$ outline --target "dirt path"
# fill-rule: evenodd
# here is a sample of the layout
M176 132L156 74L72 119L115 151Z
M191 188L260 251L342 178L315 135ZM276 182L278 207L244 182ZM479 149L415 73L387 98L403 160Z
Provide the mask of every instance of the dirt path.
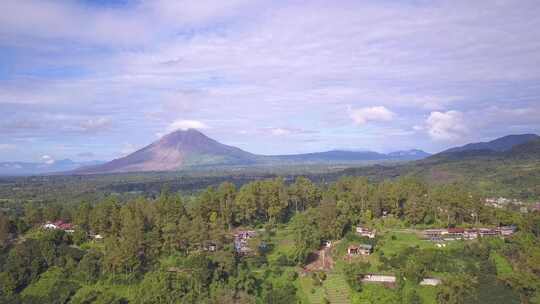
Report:
M305 271L329 271L334 268L335 262L333 258L331 253L332 249L338 242L334 242L330 247L324 247L320 250L313 254L310 258L311 262L308 263L304 268Z

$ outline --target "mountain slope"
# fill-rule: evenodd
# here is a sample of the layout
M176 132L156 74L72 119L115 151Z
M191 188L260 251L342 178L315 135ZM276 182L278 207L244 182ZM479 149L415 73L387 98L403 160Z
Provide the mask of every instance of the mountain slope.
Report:
M159 140L127 156L114 160L102 165L76 170L75 173L89 174L90 173L112 173L146 171L173 171L188 167L195 166L228 165L246 165L256 163L258 158L256 155L247 152L235 147L225 145L218 142L193 129L185 131L176 131L165 136Z
M525 143L533 140L540 139L540 136L533 134L523 134L519 135L510 135L506 136L487 142L472 143L459 147L451 148L440 153L451 153L467 151L483 150L487 150L500 152L509 150L513 147L517 145Z

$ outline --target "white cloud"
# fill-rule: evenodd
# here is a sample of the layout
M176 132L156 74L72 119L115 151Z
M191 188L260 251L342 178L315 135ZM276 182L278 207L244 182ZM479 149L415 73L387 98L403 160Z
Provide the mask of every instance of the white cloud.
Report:
M303 134L305 135L318 133L317 131L302 129L302 128L280 127L273 127L271 128L262 128L242 133L245 134L256 134L267 135L269 134L275 136L279 136L298 135Z
M176 120L168 126L167 131L168 132L172 132L176 130L199 129L206 129L210 128L204 123L200 121L196 120Z
M368 107L356 109L350 109L350 116L357 125L363 125L369 122L378 122L391 121L397 115L383 106L375 106L373 107Z
M42 158L42 160L44 163L49 165L54 163L55 161L56 160L49 155L43 155Z
M455 141L463 138L469 132L467 127L462 113L458 111L453 111L441 112L435 111L437 112L431 112L426 122L426 128L429 134L434 140L443 141Z
M120 151L120 156L125 156L134 152L138 149L137 148L135 145L126 142L122 144L122 147Z
M287 135L291 134L291 131L287 129L281 128L274 128L270 130L271 134L276 136L280 136Z
M94 132L108 129L110 128L112 124L112 120L110 118L104 117L100 117L98 118L94 118L83 121L80 125L83 130L89 132Z

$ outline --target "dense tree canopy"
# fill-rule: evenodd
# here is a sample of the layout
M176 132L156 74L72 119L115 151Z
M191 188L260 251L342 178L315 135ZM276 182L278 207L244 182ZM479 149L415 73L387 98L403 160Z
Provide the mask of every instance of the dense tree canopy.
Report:
M398 254L380 257L384 267L397 273L401 283L418 284L428 272L445 272L457 274L446 279L436 295L440 303L461 303L472 296L468 287L476 280L473 270L480 270L479 261L491 260L494 252L508 260L513 272L502 277L505 283L520 293L524 301L534 301L540 293L540 214L532 213L526 215L485 206L481 197L465 184L452 184L430 187L412 177L373 183L364 178L343 177L335 183L318 185L303 176L291 181L281 178L254 181L238 187L227 181L216 187L209 187L195 195L183 195L165 190L156 198L141 197L124 201L112 195L98 202L84 202L77 204L42 204L28 202L14 209L0 210L0 301L32 303L125 303L129 300L136 303L283 303L298 302L296 286L286 270L307 264L310 254L319 249L323 241L344 239L358 224L369 225L383 219L393 219L409 227L445 227L483 225L518 224L520 232L510 240L496 246L481 244L466 248L464 263L455 265L450 262L459 253L445 253L435 250L412 248ZM271 249L264 242L277 227L289 229L294 239L291 251L274 261L269 261L264 254ZM233 233L238 229L255 229L263 235L255 247L259 254L252 257L242 257L236 253ZM369 264L355 263L345 271L347 285L355 292L363 290L358 278L367 272ZM60 220L76 224L74 233L39 228L46 222ZM402 297L411 303L420 303L419 295L403 286ZM105 286L119 286L120 292ZM97 234L104 239L93 239Z

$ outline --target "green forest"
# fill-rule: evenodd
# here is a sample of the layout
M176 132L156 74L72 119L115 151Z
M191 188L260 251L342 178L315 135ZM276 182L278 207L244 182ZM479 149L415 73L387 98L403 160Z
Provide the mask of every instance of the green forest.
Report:
M449 183L433 185L412 177L374 182L362 177L343 177L334 182L313 182L304 176L293 179L274 178L252 181L239 186L227 181L190 194L173 191L164 185L158 196L122 197L104 194L101 200L76 203L5 200L0 203L0 303L362 303L540 303L540 212L520 212L519 206L496 208L486 205L484 197L467 183ZM419 235L422 230L432 228L500 227L509 225L516 226L516 233L509 237L484 237L473 240L455 240L440 247ZM373 254L363 257L346 258L349 244L367 243L373 247ZM369 274L393 275L397 280L391 286L363 282L362 278ZM250 251L239 252L237 235L239 231L254 231L244 246ZM375 239L357 235L355 228L359 225L378 231ZM435 286L421 285L423 278L439 278L442 284ZM58 222L71 224L65 229L48 229L43 225ZM322 260L323 267L315 266Z

